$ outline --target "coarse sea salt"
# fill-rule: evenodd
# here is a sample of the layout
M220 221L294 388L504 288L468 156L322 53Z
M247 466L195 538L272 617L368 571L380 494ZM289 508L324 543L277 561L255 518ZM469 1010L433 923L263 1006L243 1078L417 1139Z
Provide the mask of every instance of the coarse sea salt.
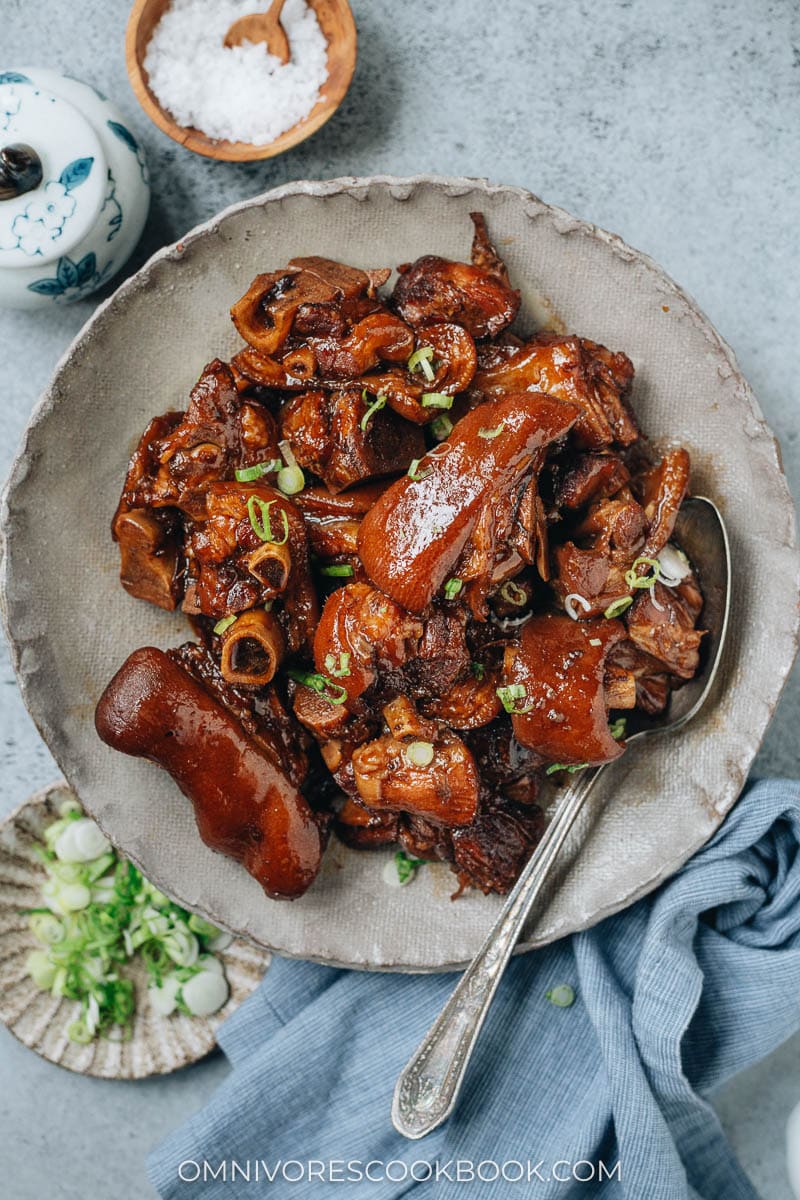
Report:
M270 142L302 120L315 105L327 76L327 43L314 11L302 0L287 0L280 19L290 44L291 60L286 64L267 52L265 45L247 43L227 49L223 43L228 29L238 18L267 8L260 0L173 0L154 30L143 62L152 92L179 124L197 128L209 137L262 145Z

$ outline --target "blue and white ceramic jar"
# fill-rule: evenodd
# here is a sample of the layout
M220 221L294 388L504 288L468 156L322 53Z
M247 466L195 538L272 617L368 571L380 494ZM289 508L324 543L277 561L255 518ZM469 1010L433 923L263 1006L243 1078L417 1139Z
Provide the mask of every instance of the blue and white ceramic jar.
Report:
M148 173L143 150L116 108L90 86L47 69L0 70L0 307L40 308L83 298L107 282L127 261L141 235L149 205Z

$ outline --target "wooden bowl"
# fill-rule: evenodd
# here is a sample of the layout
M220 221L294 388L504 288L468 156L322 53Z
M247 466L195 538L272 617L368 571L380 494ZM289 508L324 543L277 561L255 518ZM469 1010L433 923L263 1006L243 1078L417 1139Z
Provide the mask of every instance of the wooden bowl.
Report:
M144 111L159 128L176 142L197 153L214 159L238 162L261 160L280 154L297 145L317 131L334 113L346 95L354 72L357 54L357 32L348 0L307 0L315 13L328 44L328 75L316 104L305 118L271 142L261 145L210 138L198 129L179 125L160 104L151 90L143 63L153 30L170 4L170 0L135 0L126 30L126 65L132 88ZM266 7L266 0L254 0L253 8Z

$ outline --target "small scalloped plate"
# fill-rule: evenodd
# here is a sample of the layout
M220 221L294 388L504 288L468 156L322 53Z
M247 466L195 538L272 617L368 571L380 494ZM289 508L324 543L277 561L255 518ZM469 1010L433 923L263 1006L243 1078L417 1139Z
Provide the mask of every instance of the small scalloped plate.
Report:
M57 818L58 805L75 796L65 783L56 783L29 798L0 825L0 1018L21 1042L49 1061L78 1073L109 1079L137 1079L170 1072L201 1059L215 1047L217 1027L257 988L271 956L243 941L235 940L219 957L223 960L231 994L223 1009L208 1018L194 1018L178 1013L168 1017L157 1015L146 1002L147 973L137 958L125 972L135 983L137 1003L131 1039L123 1042L100 1037L88 1045L78 1045L67 1038L66 1029L79 1014L79 1002L55 997L37 988L25 971L25 961L30 951L41 947L29 929L23 910L41 904L40 888L46 875L32 848L47 825Z

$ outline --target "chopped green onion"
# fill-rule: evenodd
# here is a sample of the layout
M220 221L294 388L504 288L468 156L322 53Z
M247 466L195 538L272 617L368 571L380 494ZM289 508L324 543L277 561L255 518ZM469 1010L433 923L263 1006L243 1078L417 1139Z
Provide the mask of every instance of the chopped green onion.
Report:
M302 491L305 485L305 476L295 457L289 442L285 439L279 442L279 448L287 465L278 472L277 481L278 488L286 495L293 495Z
M433 743L425 741L415 741L407 745L404 751L405 756L410 763L414 766L423 767L429 766L433 760L434 756L434 747Z
M498 437L503 431L506 424L504 420L501 424L494 428L480 428L478 434L480 438L487 440L491 440Z
M452 577L445 582L444 589L444 594L446 599L451 600L458 596L463 587L463 581L457 577Z
M325 668L332 677L339 678L349 676L350 672L349 665L351 656L349 652L340 652L338 659L338 667L336 657L331 653L327 654L324 661Z
M360 427L365 433L373 415L385 407L387 402L387 398L384 394L379 394L374 401L367 409L360 423ZM362 389L362 399L366 404L367 398L367 388Z
M30 930L43 947L29 955L25 968L35 984L53 995L80 1002L80 1014L65 1031L70 1039L86 1045L99 1035L128 1037L136 1000L132 981L121 976L120 965L139 952L156 987L173 974L180 984L201 972L217 971L222 976L222 966L206 952L219 934L218 928L178 907L148 882L132 864L119 860L101 830L73 803L68 810L64 805L61 818L44 831L45 846L54 845L58 855L39 846L48 876L41 889L51 911L34 910L30 915Z
M354 575L354 569L352 565L346 564L330 564L319 568L321 574L330 577L350 577Z
M241 482L252 482L260 478L269 473L277 471L281 468L282 464L280 459L272 459L244 468L238 469L234 472L236 481Z
M277 539L273 534L271 527L269 510L276 501L272 500L265 502L259 497L252 495L248 498L247 505L248 516L252 528L261 541L282 546L288 541L289 533L289 525L287 515L284 509L279 510L283 524L283 538Z
M604 611L604 618L611 619L618 617L630 607L633 603L633 596L624 596L613 601Z
M576 997L575 992L571 985L567 984L561 984L546 992L546 997L554 1006L563 1008L570 1007L574 1002Z
M626 718L620 717L611 724L608 731L615 740L620 740L625 737L626 723Z
M452 431L454 426L452 421L447 415L441 415L431 422L429 427L434 437L440 442L446 439Z
M589 645L596 647L598 646L602 646L602 639L598 638L590 638L589 641Z
M213 632L217 635L223 635L238 619L236 614L231 614L219 620L213 627Z
M473 661L471 664L472 675L479 681L484 679L486 667L483 663Z
M394 862L397 874L399 884L403 886L410 882L414 877L418 868L424 864L424 860L412 857L401 850L394 855Z
M453 404L453 397L444 393L436 392L423 393L420 401L422 406L426 407L442 409L450 409Z
M528 595L525 589L518 585L513 581L509 581L504 584L500 590L501 597L509 603L518 607L524 606L528 600Z
M634 589L644 589L653 587L658 579L661 571L661 565L658 560L640 556L634 562L624 576L627 586ZM642 565L652 567L652 574L641 576L637 573L637 568Z
M419 471L421 459L413 459L409 466L407 473L409 478L416 482L426 479L432 472L432 467L428 466Z
M295 681L311 688L331 704L339 705L344 703L347 698L347 689L333 683L324 675L317 673L312 673L294 669L290 669L287 674Z
M435 378L435 373L431 365L431 361L434 355L434 349L430 346L423 346L416 350L410 357L407 364L409 372L414 373L418 367L428 382Z
M572 774L579 772L585 769L589 764L586 762L578 764L568 764L558 763L552 764L547 768L545 772L548 776L560 771Z
M496 693L506 712L515 715L523 715L533 709L533 702L528 699L524 684L512 684L495 689ZM518 701L528 701L524 705L520 706Z

